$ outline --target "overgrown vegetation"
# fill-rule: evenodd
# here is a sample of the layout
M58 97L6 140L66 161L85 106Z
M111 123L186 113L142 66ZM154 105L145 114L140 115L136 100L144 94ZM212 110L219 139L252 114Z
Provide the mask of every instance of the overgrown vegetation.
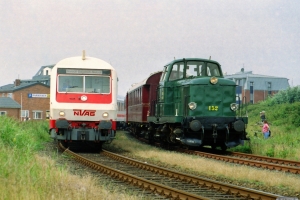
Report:
M46 199L105 199L109 200L116 199L135 199L135 198L114 192L110 192L103 187L99 187L91 176L87 176L83 178L69 174L67 170L66 166L56 165L54 161L58 154L53 153L53 157L45 157L39 156L38 151L45 148L45 143L50 141L48 133L48 121L33 121L19 122L14 119L3 116L0 116L0 188L1 194L0 199L6 200L19 199L25 200Z
M300 160L300 91L299 87L294 87L278 93L264 101L254 105L248 105L247 110L248 110L249 122L247 130L250 141L246 142L245 146L240 146L231 150L237 150L245 152L252 152L252 153L265 156L282 158L287 159ZM264 110L272 133L271 137L265 140L262 135L260 117L259 113Z

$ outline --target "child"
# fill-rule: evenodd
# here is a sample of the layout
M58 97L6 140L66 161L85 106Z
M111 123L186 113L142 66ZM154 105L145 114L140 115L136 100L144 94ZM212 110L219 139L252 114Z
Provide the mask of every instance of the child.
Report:
M264 120L263 123L264 123L262 128L262 132L264 136L265 140L266 139L270 136L269 131L269 126L267 120Z

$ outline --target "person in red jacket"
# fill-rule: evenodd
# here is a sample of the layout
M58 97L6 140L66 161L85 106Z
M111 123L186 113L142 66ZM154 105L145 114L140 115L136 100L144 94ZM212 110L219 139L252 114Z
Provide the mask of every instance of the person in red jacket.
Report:
M269 130L270 128L268 123L267 120L264 120L263 123L262 132L264 136L265 140L266 139L270 136Z

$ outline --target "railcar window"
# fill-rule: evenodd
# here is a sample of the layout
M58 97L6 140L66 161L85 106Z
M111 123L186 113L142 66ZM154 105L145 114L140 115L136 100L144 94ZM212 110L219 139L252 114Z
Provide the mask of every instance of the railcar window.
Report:
M180 63L176 63L172 66L172 70L170 74L169 80L171 81L181 79L183 78L184 67L184 63L182 62L178 62Z
M109 77L91 76L86 76L85 79L85 92L90 93L109 93L110 91L110 79Z
M59 75L58 80L58 91L61 92L77 92L96 93L110 93L110 79L109 77L97 76L71 76Z

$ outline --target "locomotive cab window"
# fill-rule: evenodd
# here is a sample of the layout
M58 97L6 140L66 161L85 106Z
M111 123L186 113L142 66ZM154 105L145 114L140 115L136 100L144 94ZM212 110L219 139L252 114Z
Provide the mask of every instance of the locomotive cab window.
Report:
M221 74L220 69L218 65L214 63L208 63L201 61L189 61L187 62L186 71L186 76L187 78L191 77L202 76L221 76Z
M204 76L205 74L204 62L196 61L189 61L188 63L187 61L186 72L186 76L187 78L192 77L200 76Z
M207 63L207 70L208 76L214 76L218 77L221 76L221 72L220 71L219 66L213 63Z
M182 62L178 62L180 63L175 63L172 67L172 71L171 69L169 80L171 81L181 79L183 78L184 70L184 63Z

